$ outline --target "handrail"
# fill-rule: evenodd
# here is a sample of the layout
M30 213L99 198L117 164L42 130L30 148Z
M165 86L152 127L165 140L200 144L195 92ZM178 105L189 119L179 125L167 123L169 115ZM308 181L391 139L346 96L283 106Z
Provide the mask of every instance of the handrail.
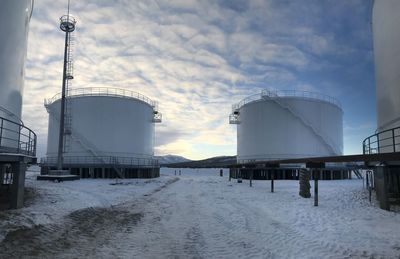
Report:
M5 118L0 117L0 153L11 153L22 154L30 156L36 156L36 149L37 137L35 133L30 129L21 124Z
M363 154L374 154L383 153L398 152L400 149L400 127L396 127L391 129L390 129L379 132L375 134L371 135L364 139L363 144Z
M108 156L64 156L64 165L75 164L79 164L86 165L90 164L95 165L107 165L116 166L114 165L123 166L158 166L159 164L157 159L147 158L128 157ZM41 165L56 165L58 157L54 156L55 157L51 157L41 158Z
M90 87L88 88L77 88L69 90L68 97L91 96L109 96L127 98L137 99L146 103L153 107L154 111L158 109L158 102L154 101L147 97L137 92L125 89L118 88L96 87ZM45 100L45 106L50 105L57 100L61 98L61 93L58 93L51 98Z
M263 99L263 96L276 97L298 97L315 100L324 101L334 105L341 109L342 109L341 103L336 99L330 96L320 93L308 91L292 90L272 90L264 89L260 93L252 95L243 99L239 102L233 105L232 106L232 111L238 110L245 105L251 102L261 100Z

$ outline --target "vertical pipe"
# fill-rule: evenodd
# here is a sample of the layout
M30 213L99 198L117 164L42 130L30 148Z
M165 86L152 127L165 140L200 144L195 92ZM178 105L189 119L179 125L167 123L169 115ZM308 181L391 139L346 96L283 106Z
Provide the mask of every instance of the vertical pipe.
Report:
M274 179L275 169L272 169L271 174L271 193L275 192L274 191Z
M68 40L69 36L69 32L66 32L65 39L64 56L63 75L62 90L62 94L60 112L60 120L59 135L58 156L58 170L62 170L63 162L63 152L64 130L65 100L66 80L67 59Z
M0 135L0 148L1 146L2 137L3 129L3 124L4 120L2 118L1 120Z
M318 206L318 171L317 173L315 169L313 169L314 177L314 206Z
M393 152L396 152L395 135L394 129L392 129L392 133L393 147Z
M18 128L18 135L17 146L18 144L17 149L17 153L20 153L20 145L21 131L21 127L23 127L19 125Z
M253 169L251 169L250 172L250 187L252 187L253 173Z

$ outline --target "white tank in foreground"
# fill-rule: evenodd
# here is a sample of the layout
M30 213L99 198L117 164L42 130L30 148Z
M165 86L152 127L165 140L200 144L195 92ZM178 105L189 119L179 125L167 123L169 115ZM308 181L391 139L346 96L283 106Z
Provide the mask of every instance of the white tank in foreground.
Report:
M373 32L373 40L375 63L376 87L377 109L377 130L378 132L400 126L400 32L399 28L400 24L400 0L375 0L373 8L373 18L372 22Z
M142 95L128 90L109 88L85 88L71 90L67 99L69 109L66 124L70 130L65 137L64 164L127 164L144 165L153 163L154 145L154 122L161 122L157 108L157 103ZM57 159L60 105L60 94L45 102L49 117L47 159L47 164L55 164Z
M261 160L268 160L305 157L343 155L343 124L342 119L343 113L339 103L331 97L315 93L300 91L273 91L265 90L261 93L246 98L237 104L233 105L233 112L230 117L230 124L237 124L237 162L245 162Z
M30 155L34 155L36 142L34 133L29 129L22 127L23 124L21 120L22 100L24 83L25 65L29 24L32 12L33 4L33 0L2 0L0 3L0 33L1 37L0 44L0 124L0 152L4 152L19 153L23 152Z
M0 116L16 122L20 122L24 82L25 64L27 49L27 41L30 17L31 17L33 5L33 0L2 0L0 3L0 33L1 37L0 46Z

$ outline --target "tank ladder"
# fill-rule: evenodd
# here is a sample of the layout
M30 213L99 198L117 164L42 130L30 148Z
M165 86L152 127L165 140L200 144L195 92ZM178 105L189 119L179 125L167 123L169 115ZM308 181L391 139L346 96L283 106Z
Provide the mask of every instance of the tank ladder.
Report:
M331 155L336 155L341 153L334 149L334 147L328 137L323 135L320 131L315 128L309 121L292 107L291 106L280 101L279 100L279 95L271 91L265 90L263 90L261 94L262 98L271 100L277 104L281 107L287 110L291 114L298 119L299 119L302 124L312 131L315 136L326 146Z
M71 109L72 109L71 105L72 105L70 93L72 84L72 79L74 79L73 71L73 52L75 44L74 33L71 31L68 35L67 56L66 61L67 65L66 66L66 98L65 103L64 120L64 147L63 151L64 153L68 152L71 144L72 124L72 114Z

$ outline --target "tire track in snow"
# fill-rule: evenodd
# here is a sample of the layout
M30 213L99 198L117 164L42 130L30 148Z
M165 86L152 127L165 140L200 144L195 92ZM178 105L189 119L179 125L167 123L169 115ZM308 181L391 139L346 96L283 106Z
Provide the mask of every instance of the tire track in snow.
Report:
M132 202L124 204L103 208L88 208L75 211L66 216L63 220L57 224L37 225L30 228L20 228L7 234L0 244L0 258L75 258L79 257L98 258L120 258L120 252L117 248L120 234L127 235L133 232L135 227L143 216L140 210L140 202ZM152 195L180 179L174 178L156 189L145 198L150 199ZM128 258L132 258L131 254Z

